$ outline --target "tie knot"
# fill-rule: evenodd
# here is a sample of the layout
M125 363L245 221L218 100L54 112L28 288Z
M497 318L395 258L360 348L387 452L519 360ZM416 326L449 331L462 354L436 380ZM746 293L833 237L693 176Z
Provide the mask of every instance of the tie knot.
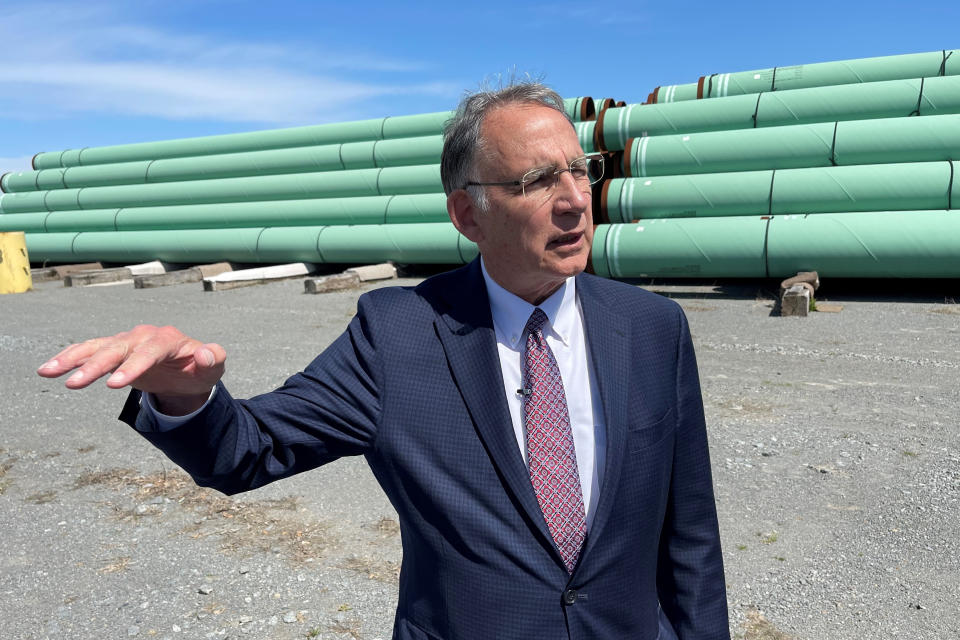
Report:
M543 326L547 322L547 317L543 310L537 307L532 313L527 323L526 328L530 334L536 334L540 333Z

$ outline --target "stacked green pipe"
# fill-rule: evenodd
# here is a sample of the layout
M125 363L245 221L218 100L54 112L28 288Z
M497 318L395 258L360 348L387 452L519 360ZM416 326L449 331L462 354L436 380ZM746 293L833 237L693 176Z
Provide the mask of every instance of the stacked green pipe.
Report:
M138 185L105 186L5 194L0 200L0 213L11 213L173 205L315 198L333 198L359 196L435 193L442 190L439 165L418 165L407 167L400 167L217 179Z
M802 271L816 270L821 277L890 278L960 278L960 214L940 211L912 211L829 214L789 216L650 220L635 224L600 225L595 233L591 264L598 275L619 278L646 277L767 277L784 278Z
M603 186L600 217L613 223L654 218L680 218L807 213L827 213L851 211L953 209L953 203L960 204L960 181L953 178L958 168L953 161L886 164L666 176L647 178L612 179Z
M802 72L806 82L838 86L789 85L784 67L777 70L777 82L751 94L688 102L616 106L612 99L571 98L563 102L584 151L606 153L608 172L596 189L595 220L611 222L598 225L591 256L596 273L613 277L778 277L813 268L825 276L884 277L957 277L959 180L954 179L960 144L960 77L952 52L935 78L904 77L907 59L860 60L858 85L838 71L812 65ZM476 255L476 247L457 234L448 220L439 175L440 131L450 112L329 125L37 154L33 170L0 177L0 231L24 230L33 261L164 261L185 263L210 261L348 263L388 260L430 263L461 263ZM727 86L750 88L738 78ZM882 71L884 60L900 66Z
M334 225L382 224L389 225L422 222L440 222L448 220L445 195L441 193L296 200L264 201L187 205L20 213L0 215L0 231L20 230L29 233L45 233L75 231L122 231L145 230L207 229L239 227L292 226L315 224Z
M797 124L960 113L960 75L934 78L899 80L734 96L712 100L647 105L635 104L606 110L599 117L596 126L597 146L604 150L623 150L628 139L646 136L756 128Z
M738 95L756 94L762 92L924 77L960 75L960 50L944 50L932 52L847 60L801 65L778 67L732 73L723 73L700 77L698 82L657 87L651 95L651 103L666 103Z
M297 261L316 263L348 263L392 260L403 263L465 263L477 255L476 246L458 233L450 223L412 223L390 225L338 226L253 227L247 228L92 232L61 232L26 235L27 249L32 261L76 262L85 260L87 256L96 255L103 261L131 263L157 259L174 263L185 263L223 260L254 263L271 263Z
M5 174L0 180L0 188L7 193L59 189L227 178L404 166L436 163L440 157L443 141L441 135L371 141L224 154L56 168Z
M753 129L634 138L627 141L623 159L623 175L637 177L826 166L947 160L960 157L960 114L858 121L832 122Z

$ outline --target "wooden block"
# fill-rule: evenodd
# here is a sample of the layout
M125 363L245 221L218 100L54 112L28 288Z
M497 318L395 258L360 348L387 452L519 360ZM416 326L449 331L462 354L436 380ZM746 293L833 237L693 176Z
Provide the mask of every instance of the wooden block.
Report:
M781 307L780 316L786 316L805 317L809 314L810 300L810 289L800 284L789 287L783 294L781 302Z
M387 279L393 279L397 277L397 269L392 263L382 263L380 264L359 266L348 269L344 273L352 273L356 274L361 282L373 281Z
M133 281L136 288L151 288L175 285L185 283L199 282L203 280L203 273L196 267L178 270L159 274L135 276Z
M843 305L834 303L818 302L815 305L815 310L818 312L834 313L838 313L842 311Z
M114 268L75 272L67 275L63 279L64 287L80 287L103 283L114 282L125 280L132 280L132 275L129 269L125 267Z
M317 278L309 278L304 281L305 293L316 294L355 288L360 285L361 280L357 273L350 272L353 270L348 270L340 274L336 274Z
M102 268L101 263L97 262L87 263L32 269L31 274L34 282L39 282L55 280L62 280L65 276L78 271L83 271L98 270Z

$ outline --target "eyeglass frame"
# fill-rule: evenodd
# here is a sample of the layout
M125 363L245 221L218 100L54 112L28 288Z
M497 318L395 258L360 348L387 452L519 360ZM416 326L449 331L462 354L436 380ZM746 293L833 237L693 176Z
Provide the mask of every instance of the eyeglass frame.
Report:
M552 174L546 174L540 177L546 177L546 175L552 175L554 179L553 186L559 185L560 175L565 172L571 172L573 163L582 160L587 161L592 159L598 161L600 166L600 171L599 175L596 179L589 182L590 187L602 179L605 168L605 160L603 154L598 152L594 152L581 155L575 158L564 168L557 167ZM529 170L523 174L520 180L506 181L486 182L468 181L464 188L471 186L520 186L524 197L526 197L525 188L527 184L524 179L532 173L542 170L549 167L538 167Z

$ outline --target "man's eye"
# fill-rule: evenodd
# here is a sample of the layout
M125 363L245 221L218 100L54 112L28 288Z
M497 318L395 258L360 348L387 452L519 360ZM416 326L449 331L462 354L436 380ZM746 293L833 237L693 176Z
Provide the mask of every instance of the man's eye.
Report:
M552 172L545 170L532 172L527 175L524 181L525 189L528 190L545 188L549 186L552 178Z
M570 168L570 173L574 178L579 179L586 177L588 173L586 160L574 161L576 162L571 163Z

